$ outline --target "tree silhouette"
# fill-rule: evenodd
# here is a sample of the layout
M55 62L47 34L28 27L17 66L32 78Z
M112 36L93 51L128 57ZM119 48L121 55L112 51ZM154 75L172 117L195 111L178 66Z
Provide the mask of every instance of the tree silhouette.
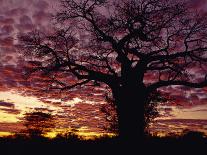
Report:
M97 86L103 83L110 88L117 107L119 130L120 137L130 140L143 137L144 133L145 119L144 115L148 99L153 92L162 87L174 85L180 85L195 88L201 88L207 86L206 73L204 69L201 75L197 76L192 73L191 69L196 67L200 69L205 68L207 58L206 55L207 48L206 44L207 38L207 33L206 18L195 11L191 11L189 3L175 0L121 0L117 1L97 0L63 0L61 3L61 8L55 17L58 31L54 34L46 34L39 32L34 32L21 36L20 39L23 43L23 50L32 57L31 66L31 72L41 71L47 74L51 81L50 89L55 89L66 90L92 83ZM73 81L69 82L63 78L59 78L60 73L75 77Z
M144 111L144 131L148 136L150 133L149 128L151 123L153 123L153 121L157 116L158 118L159 114L158 107L159 103L163 103L168 102L173 100L169 98L168 98L162 93L161 93L158 91L153 91L148 97L147 103L145 104ZM112 96L110 94L106 94L105 97L105 99L107 103L107 105L103 105L100 110L105 114L105 119L106 117L107 122L109 122L109 126L105 127L106 130L117 134L118 132L118 121L117 114L113 112L117 111L116 110L116 103Z
M116 112L115 114L116 110L116 104L113 98L114 97L109 94L105 94L105 99L107 103L107 105L105 105L101 106L100 110L105 114L105 118L106 120L109 124L108 126L104 127L106 131L115 133L116 135L118 132L118 120Z
M52 130L50 129L54 127L54 123L52 115L48 113L46 113L39 111L33 111L35 112L31 112L25 113L23 120L23 123L26 128L26 130L24 130L21 132L29 136L34 138L35 137L39 137L48 132Z

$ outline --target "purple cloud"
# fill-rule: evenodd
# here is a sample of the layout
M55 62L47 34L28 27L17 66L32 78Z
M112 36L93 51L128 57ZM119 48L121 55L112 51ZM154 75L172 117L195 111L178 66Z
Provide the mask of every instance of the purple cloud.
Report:
M20 114L21 110L16 109L12 108L11 109L5 108L0 108L0 110L5 112L9 114Z
M0 106L6 107L10 107L13 108L14 106L14 104L12 103L7 102L3 101L0 101Z

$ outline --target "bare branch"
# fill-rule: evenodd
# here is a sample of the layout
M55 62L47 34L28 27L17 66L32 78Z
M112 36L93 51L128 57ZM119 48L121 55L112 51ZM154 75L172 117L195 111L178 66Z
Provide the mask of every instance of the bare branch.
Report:
M172 81L160 81L149 86L148 85L148 89L150 92L157 89L158 88L166 86L174 85L178 85L185 86L193 88L200 88L207 87L207 80L205 77L205 80L201 82L194 83L194 82L183 81L175 80L177 81L170 80Z
M48 89L52 89L63 90L61 91L65 90L68 90L74 88L78 86L81 86L86 84L90 82L90 80L84 80L84 81L76 83L72 85L60 87L51 87Z

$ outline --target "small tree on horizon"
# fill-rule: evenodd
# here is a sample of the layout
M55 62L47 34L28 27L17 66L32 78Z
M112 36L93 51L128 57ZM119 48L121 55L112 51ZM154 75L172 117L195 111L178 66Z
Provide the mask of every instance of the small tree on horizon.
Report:
M55 126L54 123L53 118L51 114L39 111L34 111L32 112L28 112L24 114L23 123L26 128L26 129L21 131L21 133L22 133L29 136L30 138L45 136L43 135L50 131Z

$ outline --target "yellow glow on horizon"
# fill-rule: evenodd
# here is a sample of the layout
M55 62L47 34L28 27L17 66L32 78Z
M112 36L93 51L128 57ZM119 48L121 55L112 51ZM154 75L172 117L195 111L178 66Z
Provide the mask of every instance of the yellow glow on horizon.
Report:
M4 137L14 135L13 133L9 132L2 132L1 130L0 135L0 137Z
M104 133L90 132L78 132L78 136L79 134L83 139L87 140L92 139L93 141L93 139L102 137L107 135L107 136L111 138L115 136L116 136L116 134L110 133Z
M117 135L113 133L103 133L88 131L90 130L86 127L82 127L78 129L77 134L84 139L87 139L85 140L90 139L99 138L106 135L110 137L113 137Z
M3 111L0 110L0 122L5 122L9 123L10 122L18 122L20 117L21 119L26 111L27 112L31 110L31 109L38 108L46 108L51 110L55 110L53 111L56 112L59 110L63 110L59 107L53 106L54 105L49 105L45 103L38 100L38 98L33 97L23 96L15 92L11 91L6 91L8 92L0 92L0 100L2 100L6 102L13 103L15 108L16 109L20 110L20 113L18 114L13 114L7 113Z
M108 135L106 136L113 137L117 135L113 133L102 133L89 131L87 127L82 127L80 128L75 131L74 132L71 128L59 129L54 129L53 131L47 132L44 136L48 138L57 138L55 137L59 134L64 136L64 134L71 133L77 135L80 139L87 140L95 140L93 139L98 138Z
M52 138L51 139L56 137L57 136L57 132L47 132L44 136L48 138Z
M88 140L93 140L93 139L102 137L106 135L110 137L113 137L117 135L110 133L104 133L90 132L76 132L75 135L77 135L77 136L81 138L79 139ZM49 132L44 135L45 137L49 138L53 139L51 138L56 138L56 136L60 133L58 132L52 131L54 132Z
M0 122L7 123L15 123L19 121L19 119L18 119L16 114L11 114L0 111Z

